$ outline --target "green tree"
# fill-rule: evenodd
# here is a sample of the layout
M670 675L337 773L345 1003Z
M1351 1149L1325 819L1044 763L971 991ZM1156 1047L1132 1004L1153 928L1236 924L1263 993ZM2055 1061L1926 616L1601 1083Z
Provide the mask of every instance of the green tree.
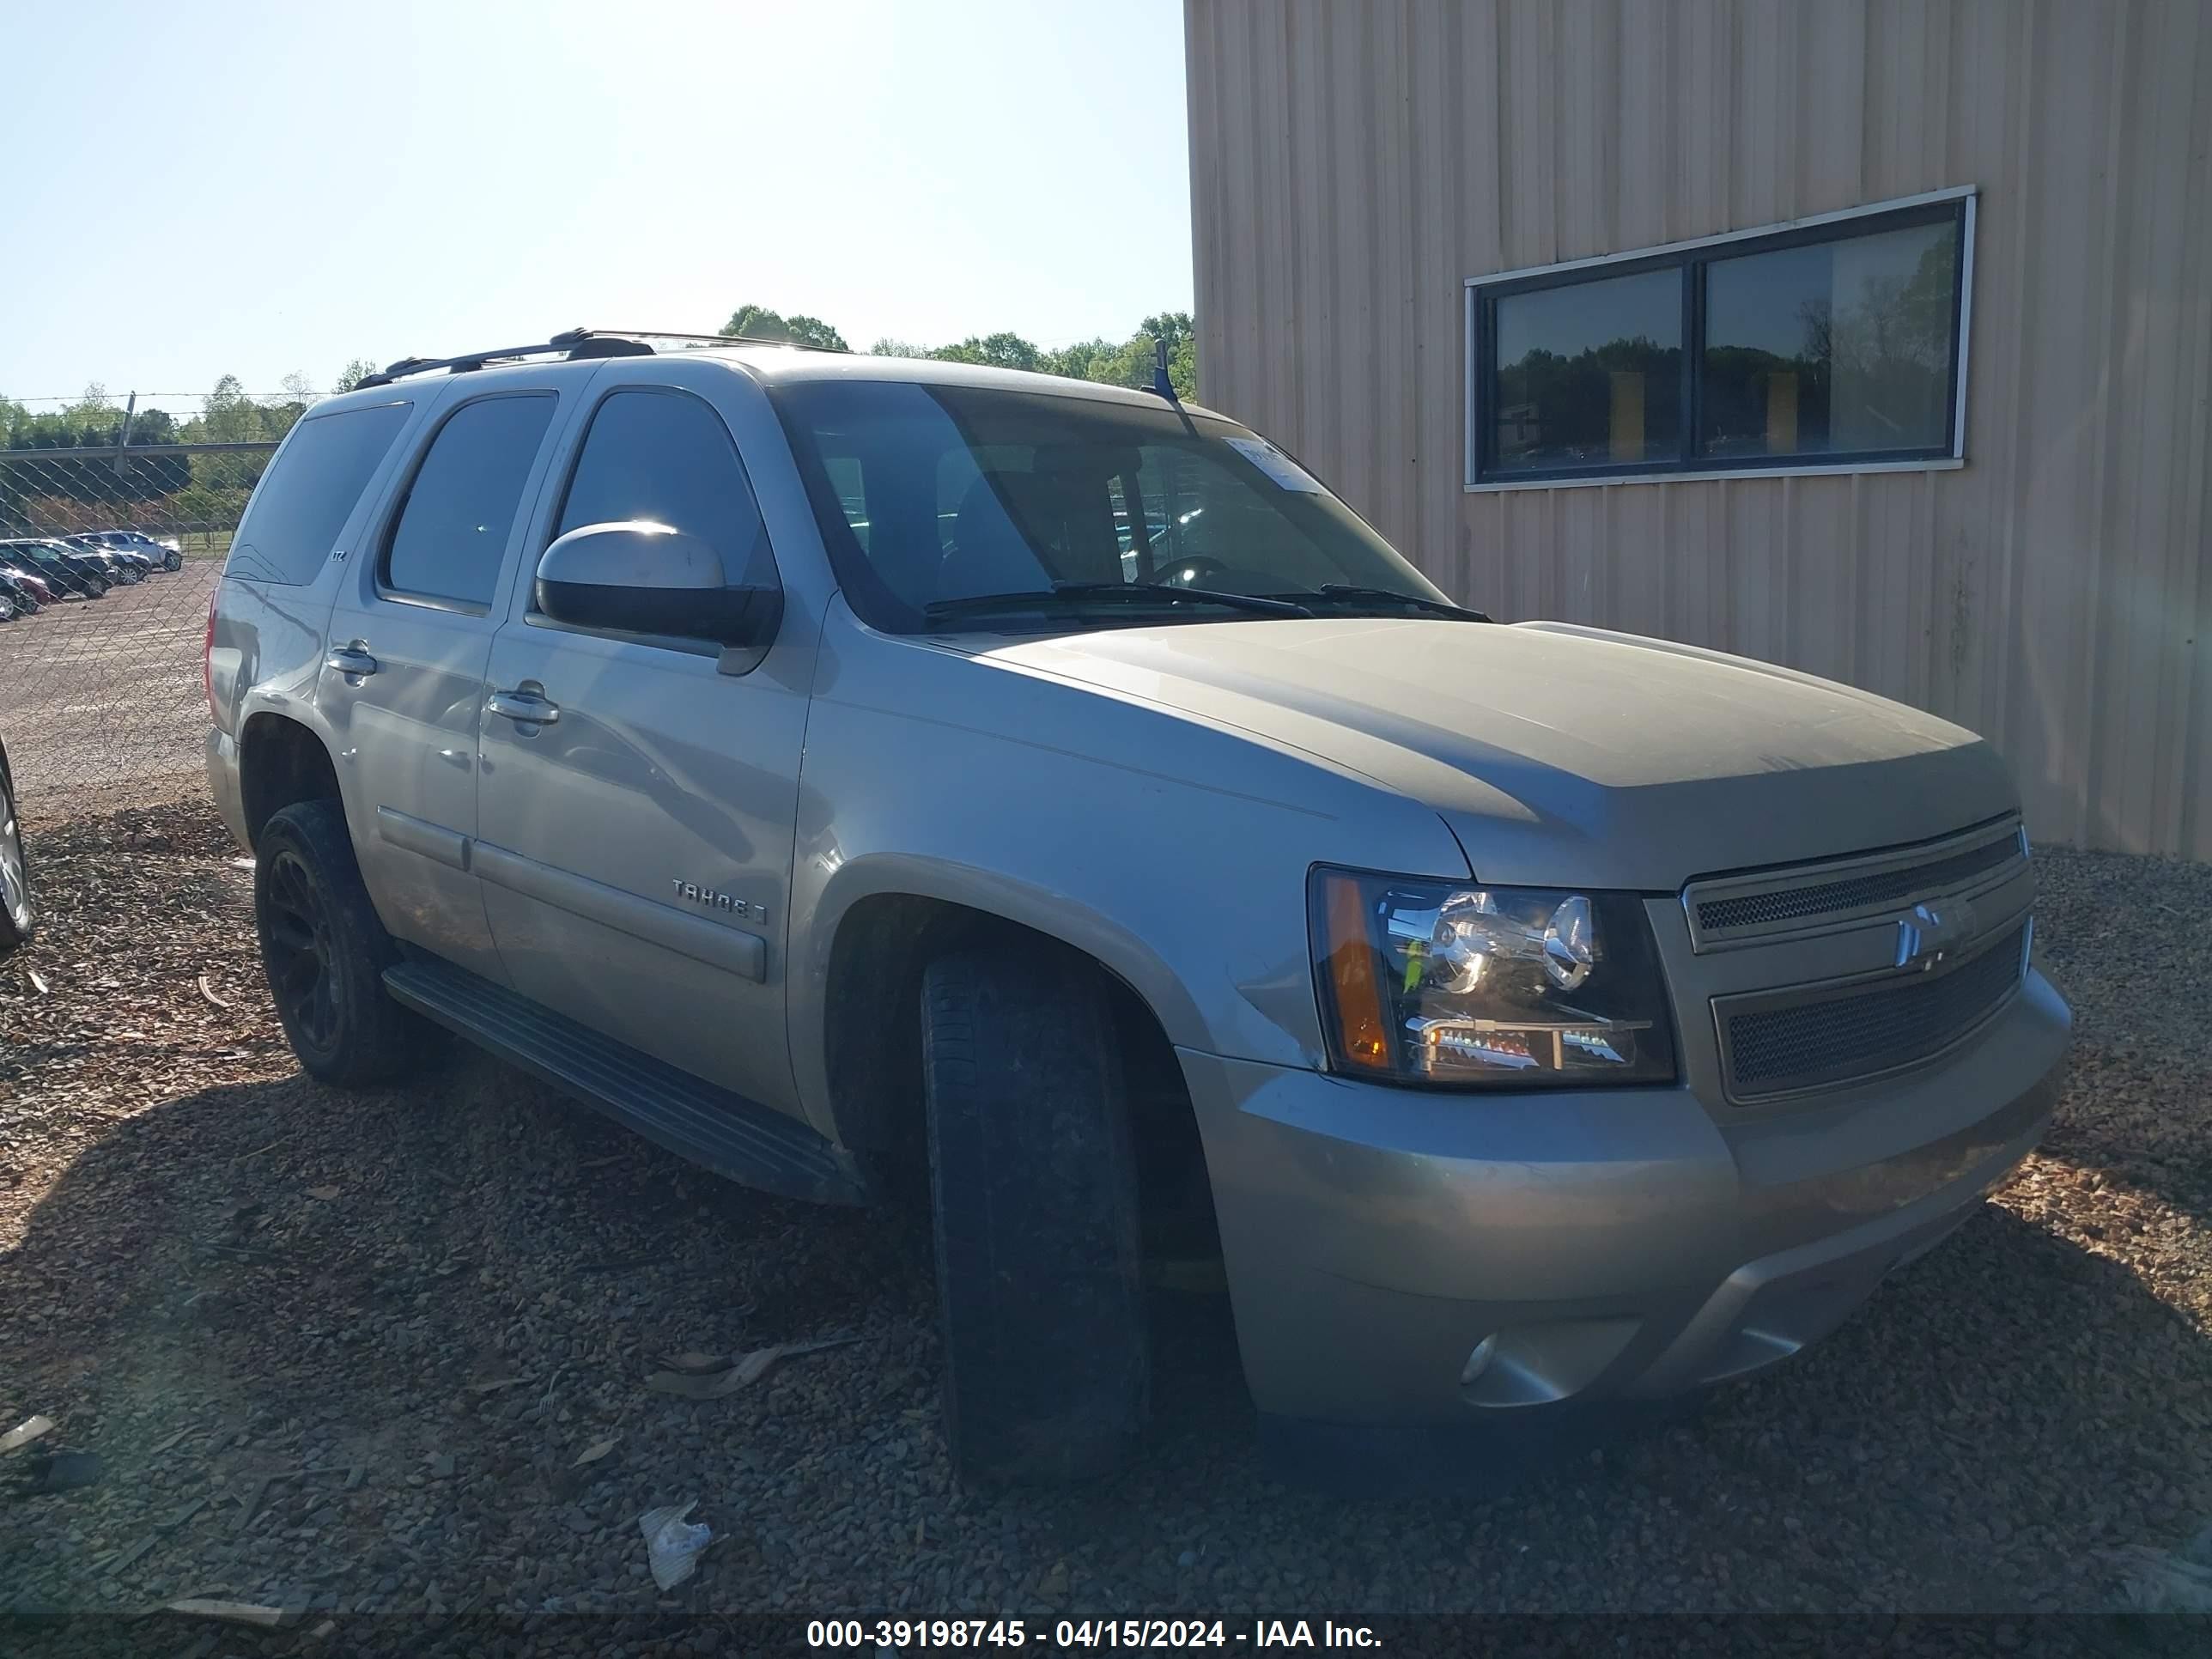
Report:
M64 418L82 423L97 423L119 413L102 383L95 382L88 383L76 402L70 405L63 411Z
M196 423L201 429L195 436L205 442L243 442L260 441L264 436L259 408L245 394L242 384L235 375L223 374L204 401L203 413Z
M332 388L334 394L352 391L363 380L377 372L376 366L368 360L356 358L349 361L337 377Z
M850 349L837 329L818 319L797 313L787 318L769 308L752 304L740 306L719 331L722 336L773 341L787 341L799 344L841 351Z
M1119 348L1103 336L1042 351L1037 367L1041 372L1072 379L1090 380L1100 378L1094 371L1103 363L1109 361Z
M1184 313L1168 313L1146 318L1138 331L1118 343L1101 337L1046 353L1041 366L1045 372L1103 383L1141 388L1152 386L1155 364L1155 341L1164 341L1168 347L1170 379L1179 397L1191 397L1195 392L1195 343L1192 316Z
M1167 345L1170 380L1179 397L1192 397L1196 392L1194 319L1189 312L1166 312L1146 316L1134 334L1118 341L1102 336L1047 349L1012 331L970 336L956 343L935 347L890 336L878 337L868 349L875 356L938 360L1036 371L1065 377L1141 388L1152 385L1156 341ZM787 318L761 306L740 307L720 331L726 335L798 342L846 349L844 337L826 322L799 314Z
M927 355L938 360L1024 370L1036 370L1042 358L1037 346L1017 334L1003 331L986 337L971 336L958 343L939 348Z
M1174 312L1155 314L1146 318L1140 325L1139 333L1157 339L1164 339L1168 346L1171 363L1177 352L1186 346L1194 344L1194 319L1190 313Z

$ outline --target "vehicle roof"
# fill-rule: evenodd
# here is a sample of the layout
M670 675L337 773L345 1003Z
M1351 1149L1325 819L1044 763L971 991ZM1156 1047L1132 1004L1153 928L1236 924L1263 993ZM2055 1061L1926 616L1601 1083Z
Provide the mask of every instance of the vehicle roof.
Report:
M545 376L581 379L607 362L703 362L771 384L821 380L862 380L1024 391L1153 409L1166 406L1157 392L1025 371L934 360L799 349L769 344L734 344L658 353L634 358L517 362L466 371L465 378L490 385L529 377L543 384ZM388 404L410 398L411 387L440 387L453 375L428 371L323 400L311 412L323 414L349 407ZM1181 406L1194 416L1234 419L1188 399Z

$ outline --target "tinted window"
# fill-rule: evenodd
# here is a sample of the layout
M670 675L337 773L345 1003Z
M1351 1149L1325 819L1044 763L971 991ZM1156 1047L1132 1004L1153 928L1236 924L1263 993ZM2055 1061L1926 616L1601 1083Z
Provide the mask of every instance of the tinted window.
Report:
M403 592L488 605L495 589L523 489L555 409L555 399L548 394L486 398L464 405L441 424L415 477L391 538L382 574L386 585Z
M287 584L311 582L331 551L357 499L392 444L409 415L409 405L397 403L302 418L253 494L233 542L226 569L228 574Z
M773 583L758 509L732 441L719 416L702 401L678 392L632 391L614 392L599 404L570 483L556 534L593 524L634 520L657 522L700 538L716 549L727 583Z
M849 456L824 457L824 466L830 489L838 501L840 509L860 548L866 550L870 528L865 492L865 483L858 460Z
M1650 254L1621 276L1572 269L1478 285L1474 298L1474 482L1954 458L1969 203L1963 198Z
M1949 379L1955 343L1956 235L1947 222L1715 261L1706 270L1702 446L1707 455L1770 455L1938 447L1949 437Z
M1492 410L1498 467L1501 470L1640 462L1674 451L1680 424L1681 278L1675 270L1662 270L1508 295L1496 301L1495 349L1498 374Z

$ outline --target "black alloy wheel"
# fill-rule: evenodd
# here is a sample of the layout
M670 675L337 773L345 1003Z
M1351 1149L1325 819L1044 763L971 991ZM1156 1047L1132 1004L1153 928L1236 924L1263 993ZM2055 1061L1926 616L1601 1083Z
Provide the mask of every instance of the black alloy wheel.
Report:
M332 962L334 943L327 915L309 871L297 853L288 848L276 854L267 879L267 908L264 914L264 958L272 994L284 1026L319 1053L334 1048L338 1033L340 1004Z

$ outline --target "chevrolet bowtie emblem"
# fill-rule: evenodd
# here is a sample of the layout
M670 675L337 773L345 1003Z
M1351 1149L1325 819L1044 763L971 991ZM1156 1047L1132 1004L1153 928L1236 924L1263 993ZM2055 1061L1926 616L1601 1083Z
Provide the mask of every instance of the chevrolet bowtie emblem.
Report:
M1899 970L1924 972L1934 969L1974 934L1976 917L1972 905L1961 898L1917 904L1911 913L1899 920L1895 965Z

